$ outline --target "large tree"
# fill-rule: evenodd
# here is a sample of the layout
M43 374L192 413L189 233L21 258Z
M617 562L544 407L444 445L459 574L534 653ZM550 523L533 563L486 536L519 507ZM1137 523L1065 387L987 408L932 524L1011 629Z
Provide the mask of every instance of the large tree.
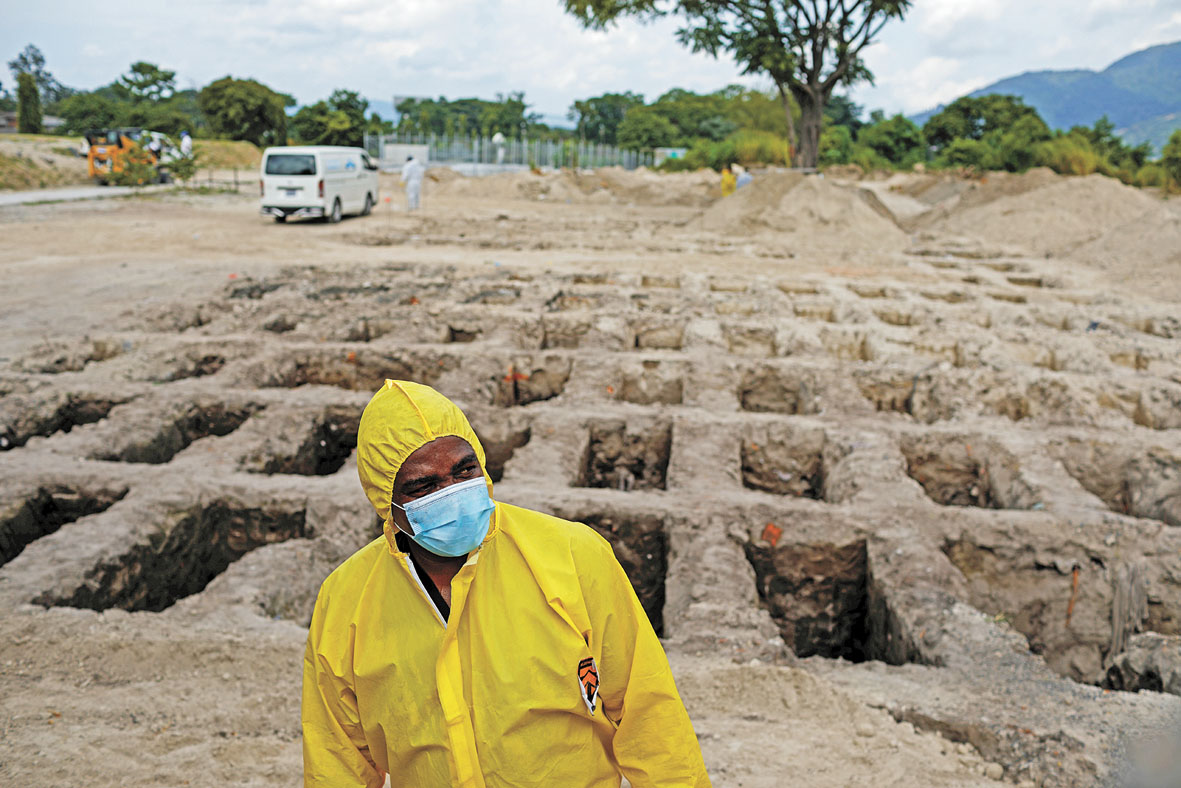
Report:
M641 107L644 103L643 96L629 91L622 93L606 93L600 96L574 101L567 112L567 118L576 122L576 131L581 138L612 145L616 144L619 127L628 111L635 107Z
M287 121L285 108L295 101L290 96L276 92L255 80L238 80L228 76L209 84L196 96L199 107L214 134L238 140L247 140L259 145L286 145Z
M34 134L42 133L42 112L39 92L35 78L32 74L26 72L18 74L18 129L19 133Z
M71 94L72 90L61 85L45 67L46 62L43 53L34 44L29 44L12 60L7 63L8 67L16 79L23 73L31 74L36 84L42 105L50 105Z
M890 19L903 17L912 0L562 0L564 7L585 26L603 28L625 15L647 19L673 15L684 21L677 35L682 44L713 55L728 51L747 74L765 74L773 80L783 104L791 136L799 140L795 160L801 166L816 166L825 107L835 88L873 78L860 55ZM791 113L792 97L802 112L797 135Z
M155 102L171 97L176 90L175 78L176 72L163 69L155 64L139 61L131 64L127 73L119 77L115 84L126 92L129 99L134 102L147 101Z
M368 101L360 96L358 92L337 89L326 99L300 108L290 121L293 133L300 141L311 144L326 145L361 146L366 127L365 113L368 107Z

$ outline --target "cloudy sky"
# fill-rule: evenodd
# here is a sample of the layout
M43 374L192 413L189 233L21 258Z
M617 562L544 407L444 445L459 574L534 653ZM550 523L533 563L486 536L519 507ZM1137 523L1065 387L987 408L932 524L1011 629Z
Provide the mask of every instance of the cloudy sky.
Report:
M181 87L199 87L221 76L253 77L306 103L322 98L337 86L358 90L369 98L388 101L392 95L493 97L496 93L523 89L532 108L552 119L562 118L573 99L629 89L652 99L673 86L708 92L737 80L759 86L758 79L742 78L732 61L688 53L675 42L673 21L644 25L628 21L606 32L585 31L561 11L558 0L192 0L182 3L140 0L120 0L117 12L97 11L92 0L52 0L42 3L0 0L0 54L6 62L31 41L44 51L50 71L64 84L89 89L108 83L135 60L146 60L176 71ZM854 89L855 101L891 113L920 111L1026 69L1102 68L1123 55L1150 45L1181 40L1181 0L915 0L905 21L891 23L865 55L877 82ZM5 69L0 78L8 88L13 81Z

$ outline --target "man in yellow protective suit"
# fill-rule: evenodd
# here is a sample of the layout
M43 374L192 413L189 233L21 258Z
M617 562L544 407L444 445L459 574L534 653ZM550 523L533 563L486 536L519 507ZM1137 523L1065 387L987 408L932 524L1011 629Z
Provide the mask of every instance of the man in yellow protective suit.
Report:
M721 172L721 190L723 198L729 196L735 192L737 183L736 177L729 165L725 165Z
M635 787L708 788L709 782L692 726L678 694L662 647L608 543L589 527L492 500L483 450L462 411L429 386L388 380L365 409L358 432L357 465L363 489L384 522L384 536L358 551L324 581L313 613L304 662L302 713L305 786L381 788L388 773L392 786L486 788L508 787L601 788L620 786L621 774Z

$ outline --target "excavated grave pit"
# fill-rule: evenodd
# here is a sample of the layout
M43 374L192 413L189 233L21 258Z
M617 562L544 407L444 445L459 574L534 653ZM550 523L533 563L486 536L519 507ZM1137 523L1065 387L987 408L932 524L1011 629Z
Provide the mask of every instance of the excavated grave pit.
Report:
M745 487L781 495L822 499L824 486L824 466L822 454L825 442L824 429L776 423L745 426L740 452L742 480Z
M1032 546L970 533L945 541L943 551L967 581L972 606L1010 624L1025 637L1031 652L1042 656L1050 668L1066 678L1083 683L1103 685L1110 679L1108 668L1123 654L1131 634L1141 629L1162 630L1175 635L1176 594L1170 594L1166 585L1152 584L1134 553L1119 551L1102 552L1062 541L1051 553Z
M190 378L202 377L214 374L220 370L227 362L226 355L218 353L198 353L184 354L177 358L171 359L165 364L165 369L160 372L149 375L146 379L153 382L164 383Z
M495 380L491 404L502 407L519 406L531 403L555 398L563 392L570 376L572 363L570 359L557 356L548 356L538 361L528 358L517 358L508 364L506 373Z
M56 374L84 369L90 363L108 360L122 354L128 347L112 339L84 339L76 341L45 342L33 349L31 353L16 363L17 367L26 371L47 374Z
M683 350L685 325L682 321L663 324L640 324L631 326L634 336L633 344L635 349L642 350Z
M899 445L906 460L908 475L920 484L929 498L940 505L999 509L1026 508L1033 503L1022 504L1021 499L1025 492L1018 477L1019 470L1016 458L978 437L968 436L927 434L919 436L904 435Z
M69 394L61 402L47 409L35 407L23 408L19 418L15 423L7 425L0 423L0 450L8 450L22 446L32 437L53 435L58 432L70 432L74 427L94 423L104 419L115 406L130 401L132 397L117 397L82 394Z
M101 488L79 487L55 484L40 487L31 496L19 501L8 500L6 507L7 511L0 515L0 566L18 556L27 545L58 530L62 526L87 516L103 512L127 494L128 487Z
M657 635L663 636L663 611L665 600L665 583L668 566L668 542L662 518L656 516L634 515L622 515L615 513L583 513L578 520L590 526L610 543L617 559L627 575Z
M225 501L218 501L202 509L179 512L158 525L146 540L133 545L123 554L101 562L91 569L82 585L61 596L43 594L32 600L35 604L103 610L117 608L132 611L162 611L181 599L201 591L232 563L256 548L292 539L309 537L304 509L251 508Z
M304 440L292 454L269 457L257 471L266 474L288 474L326 476L337 472L347 461L357 444L357 435L362 409L358 407L337 406L328 409L314 419Z
M449 355L435 356L428 354L399 354L381 353L366 349L352 350L342 348L334 352L303 352L281 359L277 363L263 366L259 371L257 385L264 388L294 388L305 385L328 385L350 390L377 391L388 379L413 380L432 386L442 373L455 369L459 363L458 359Z
M261 405L253 403L234 406L219 402L193 402L173 411L159 423L157 430L144 433L133 431L117 439L114 444L91 454L91 459L134 463L163 464L169 462L180 452L199 439L211 436L225 436L236 430L254 413L262 409Z
M768 534L768 538L758 542L747 542L743 545L747 559L754 571L759 599L778 626L784 640L798 657L819 656L859 662L880 657L870 652L869 586L867 544L863 539L836 545L831 543L807 544L779 543L777 535Z
M482 415L469 414L472 427L485 453L485 469L494 483L501 481L505 468L517 449L527 445L532 435L531 427L526 423L522 424L498 419L489 418Z
M871 404L876 412L890 412L914 415L914 398L918 383L917 375L888 377L870 376L858 378L857 384L861 394Z
M740 406L744 411L793 415L811 414L818 412L817 386L805 375L789 369L759 368L748 371L743 375L737 391Z
M614 393L617 399L642 405L664 404L671 405L679 405L683 402L684 380L679 367L662 364L659 360L649 359L641 362L640 367L628 366L621 372L618 388Z
M772 357L776 355L776 338L774 329L755 326L723 325L723 332L729 352L738 355L760 357Z
M607 488L626 491L648 489L665 489L667 469L671 452L672 426L668 423L657 423L641 428L631 428L624 420L603 420L590 423L588 431L588 443L581 474L573 486Z
M1181 526L1181 457L1157 446L1144 451L1111 443L1077 440L1059 448L1057 454L1067 472L1086 489L1104 502L1112 511L1128 515L1159 520L1173 526Z

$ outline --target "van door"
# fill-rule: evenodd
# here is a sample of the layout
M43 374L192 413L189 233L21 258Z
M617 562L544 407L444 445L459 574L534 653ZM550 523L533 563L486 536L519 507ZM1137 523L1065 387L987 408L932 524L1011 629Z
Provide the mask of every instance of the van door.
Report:
M372 202L371 207L375 207L378 203L379 197L378 165L371 159L367 153L362 152L361 157L363 172L363 177L361 181L363 185L363 189L361 197L363 203L367 195L372 196Z
M272 152L267 154L262 166L262 205L289 208L307 207L320 205L318 193L318 168L315 155L311 153Z

